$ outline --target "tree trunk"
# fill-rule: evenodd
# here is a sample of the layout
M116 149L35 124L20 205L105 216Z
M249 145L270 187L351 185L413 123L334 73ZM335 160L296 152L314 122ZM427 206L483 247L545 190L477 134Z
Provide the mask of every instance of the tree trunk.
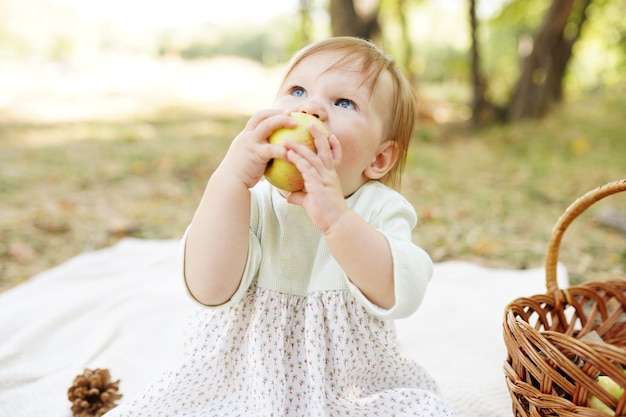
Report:
M378 19L378 2L373 10L362 13L358 13L353 0L330 0L329 5L329 11L331 23L331 31L333 36L353 36L365 39L372 40L380 35L380 27Z
M478 38L478 20L476 14L476 0L469 0L469 7L470 33L471 38L470 53L470 61L471 81L473 94L471 106L472 108L472 121L475 126L480 126L492 120L493 116L492 107L486 97L486 84L480 69L480 58Z
M554 0L547 12L541 27L534 41L533 49L524 61L521 74L508 107L507 117L509 121L514 121L524 118L539 118L547 113L552 104L561 100L562 96L562 83L568 63L571 57L573 44L579 35L581 27L586 19L586 10L593 0ZM577 34L569 39L565 35L565 29L573 9L575 1L578 1L579 19L576 23Z
M587 19L587 9L593 0L582 0L577 4L579 9L574 11L576 15L570 17L571 30L567 31L556 46L554 51L551 71L548 72L548 76L546 82L548 88L547 95L551 102L561 102L563 98L563 79L565 75L568 63L573 54L573 46L580 36L582 28ZM545 111L549 110L546 107Z

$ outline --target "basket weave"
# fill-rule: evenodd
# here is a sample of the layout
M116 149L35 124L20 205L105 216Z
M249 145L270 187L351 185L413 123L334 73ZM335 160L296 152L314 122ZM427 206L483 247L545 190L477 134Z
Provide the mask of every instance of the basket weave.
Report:
M595 202L610 195L626 190L626 178L594 189L579 198L565 210L557 222L550 237L545 264L547 294L515 299L505 309L503 335L508 354L504 367L505 378L512 401L513 412L516 417L563 416L605 417L609 415L626 416L626 394L616 399L598 384L598 375L606 375L626 390L626 280L591 281L564 289L558 289L556 275L559 246L565 230L574 219ZM601 412L590 407L589 400L591 394L603 402L609 409Z

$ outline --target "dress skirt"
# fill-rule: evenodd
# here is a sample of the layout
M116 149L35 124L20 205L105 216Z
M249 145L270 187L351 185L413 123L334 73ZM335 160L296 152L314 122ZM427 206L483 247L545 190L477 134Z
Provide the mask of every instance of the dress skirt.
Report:
M105 417L155 417L223 417L381 416L452 416L456 415L440 400L437 385L423 367L399 353L393 322L379 319L366 312L348 291L328 291L299 296L279 293L258 287L253 284L240 302L220 308L198 308L190 317L186 348L177 366L168 370L142 392L110 411Z

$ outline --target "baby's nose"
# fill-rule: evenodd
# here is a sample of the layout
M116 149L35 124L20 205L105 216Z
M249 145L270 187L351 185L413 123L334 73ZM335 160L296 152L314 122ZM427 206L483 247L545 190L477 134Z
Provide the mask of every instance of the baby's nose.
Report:
M325 122L327 118L327 112L324 105L320 103L315 100L307 100L307 102L302 105L298 111L304 113L311 115Z

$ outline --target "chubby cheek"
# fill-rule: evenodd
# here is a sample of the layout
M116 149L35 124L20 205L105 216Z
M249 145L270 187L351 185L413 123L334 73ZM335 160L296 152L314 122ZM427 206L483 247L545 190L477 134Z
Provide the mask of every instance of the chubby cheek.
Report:
M354 142L348 143L340 142L341 146L341 160L336 167L337 172L342 180L342 182L346 181L349 182L359 180L364 169L367 163L366 162L365 154L367 153L367 149Z
M342 152L342 159L346 161L350 161L350 164L363 164L365 160L369 161L378 145L378 141L366 134L362 134L356 137L340 137L338 135L338 140L341 146Z

